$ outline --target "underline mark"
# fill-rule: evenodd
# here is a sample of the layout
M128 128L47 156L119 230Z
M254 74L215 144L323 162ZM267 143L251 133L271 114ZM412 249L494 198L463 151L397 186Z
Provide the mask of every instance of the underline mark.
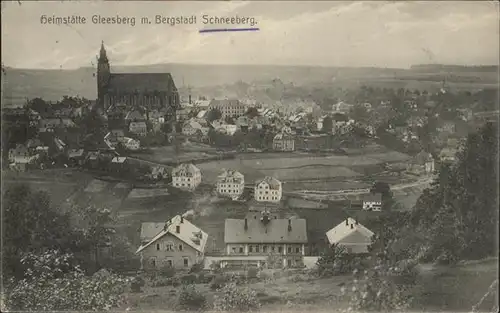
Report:
M257 28L224 28L222 29L205 29L199 30L199 33L203 33L218 32L232 32L251 31L258 31L261 29Z

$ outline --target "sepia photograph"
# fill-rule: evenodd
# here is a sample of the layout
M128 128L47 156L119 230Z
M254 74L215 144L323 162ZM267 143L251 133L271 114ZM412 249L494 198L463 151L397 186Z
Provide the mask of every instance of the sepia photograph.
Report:
M2 312L351 312L498 312L499 227L500 5L497 1L140 1L73 0L55 1L1 0L1 275L0 308Z

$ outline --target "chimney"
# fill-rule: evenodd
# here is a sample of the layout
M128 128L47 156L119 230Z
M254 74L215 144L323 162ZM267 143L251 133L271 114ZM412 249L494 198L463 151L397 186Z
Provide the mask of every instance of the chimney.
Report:
M358 219L356 219L355 222L356 225L359 225Z
M345 223L346 227L347 226L349 225L348 218L346 218Z
M288 219L288 231L290 232L292 230L291 219Z
M192 98L190 93L189 96L189 104L192 104Z
M183 223L184 219L182 215L181 216L180 223Z
M176 233L178 233L179 235L180 231L180 227L178 224L176 227Z
M350 226L352 230L354 227L354 225L352 224Z
M248 228L248 222L246 217L244 220L245 225L244 223L244 230L247 230Z

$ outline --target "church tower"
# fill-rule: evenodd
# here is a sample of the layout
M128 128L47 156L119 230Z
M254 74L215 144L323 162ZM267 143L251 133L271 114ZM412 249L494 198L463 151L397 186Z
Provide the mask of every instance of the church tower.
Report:
M109 81L110 75L110 70L109 61L107 57L106 51L104 47L104 43L102 41L98 59L97 74L97 84L98 104L100 108L106 110L104 98L106 94L107 86Z

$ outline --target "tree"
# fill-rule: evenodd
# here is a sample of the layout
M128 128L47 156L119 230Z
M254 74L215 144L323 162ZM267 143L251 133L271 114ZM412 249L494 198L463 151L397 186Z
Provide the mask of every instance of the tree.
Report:
M84 233L86 239L93 248L95 261L95 267L97 270L100 266L99 259L99 253L102 248L111 246L111 237L115 234L115 230L113 226L114 221L109 210L98 208L94 206L89 206L83 210L83 220L85 224Z
M365 122L369 121L370 117L368 111L365 106L360 104L356 104L351 110L349 116L356 121Z
M333 120L330 116L326 116L323 120L322 131L327 133L331 133L333 129Z
M348 272L350 269L349 263L353 260L347 253L346 248L337 244L333 244L329 249L322 253L317 261L318 271L320 276L329 276L336 275Z
M250 107L245 114L248 118L252 119L258 116L259 116L259 112L258 112L257 108L253 107Z
M234 118L230 116L226 116L225 119L224 119L227 124L229 124L234 125L235 123L235 122Z
M29 252L19 261L26 269L22 279L16 282L11 280L5 293L6 306L9 310L22 311L72 311L76 310L93 311L102 311L117 307L120 302L120 296L124 291L129 280L113 274L86 276L79 266L74 264L74 260L71 254L64 254L57 250L50 250L37 254Z
M7 188L3 196L3 219L2 236L3 240L2 251L3 271L4 279L12 276L20 278L25 270L20 263L23 253L30 251L36 252L48 249L57 248L69 252L80 250L83 240L81 234L70 226L70 219L68 214L61 214L53 210L50 206L49 195L44 192L33 192L29 186L23 184L19 184Z
M222 116L222 114L220 110L216 109L212 109L207 113L207 117L206 118L208 122L212 122L221 118Z
M385 182L378 181L373 184L369 192L373 194L380 193L381 195L383 207L381 208L385 211L391 209L394 204L393 197L393 195L389 184Z

